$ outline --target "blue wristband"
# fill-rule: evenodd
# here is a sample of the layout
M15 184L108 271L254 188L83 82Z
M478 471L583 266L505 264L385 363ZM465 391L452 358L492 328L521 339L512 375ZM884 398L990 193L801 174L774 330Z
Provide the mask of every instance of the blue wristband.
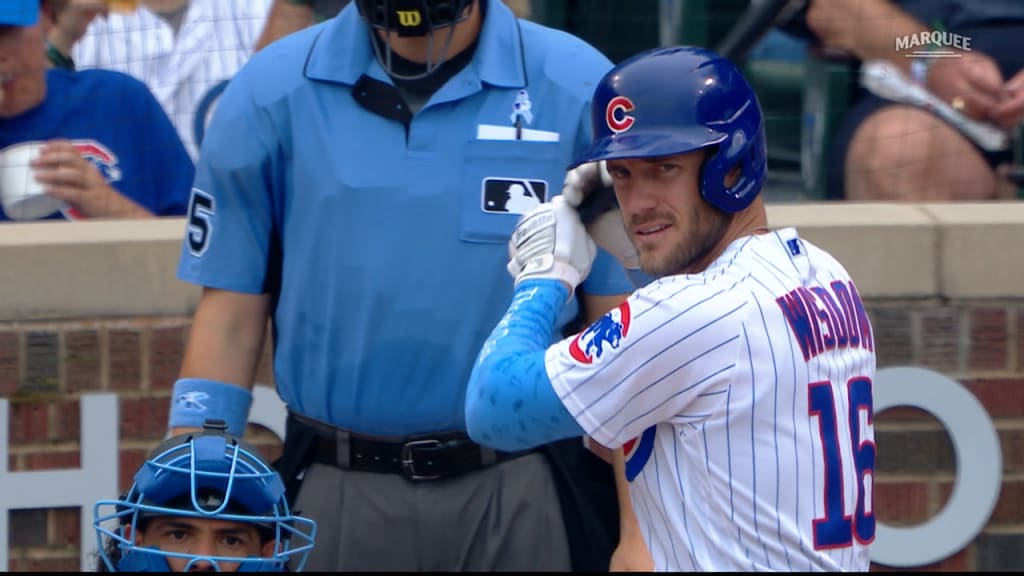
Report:
M206 419L222 419L228 424L228 433L239 437L243 437L253 396L250 391L238 386L215 381L197 378L184 378L176 381L173 389L168 427L173 428L181 427L202 428Z

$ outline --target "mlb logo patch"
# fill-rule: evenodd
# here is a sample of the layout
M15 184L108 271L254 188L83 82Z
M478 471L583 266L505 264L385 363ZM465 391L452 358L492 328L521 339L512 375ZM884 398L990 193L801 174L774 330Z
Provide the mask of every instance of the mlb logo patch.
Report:
M484 212L495 213L524 214L547 200L548 182L541 180L513 179L488 177L483 180L482 189L481 207Z

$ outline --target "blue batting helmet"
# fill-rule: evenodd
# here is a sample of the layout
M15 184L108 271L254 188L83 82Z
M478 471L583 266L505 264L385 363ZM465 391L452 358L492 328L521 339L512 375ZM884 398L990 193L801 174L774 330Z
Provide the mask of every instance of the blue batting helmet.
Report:
M101 558L109 571L169 571L167 557L187 558L190 568L198 561L208 561L219 571L221 562L239 563L239 571L266 571L301 570L314 543L316 526L313 520L292 515L287 504L284 485L278 473L252 448L225 432L227 426L221 421L208 420L202 432L174 437L157 447L135 475L133 485L121 499L97 501L94 511L94 525L99 543ZM213 519L255 525L263 541L275 540L272 557L239 558L222 556L199 556L137 545L135 538L138 530L145 532L145 521L156 516L166 516ZM104 546L104 540L109 540L113 546Z
M645 51L622 62L605 75L596 88L592 111L593 143L573 166L600 160L665 157L697 150L715 148L714 153L704 162L701 178L701 194L706 201L725 212L732 213L746 208L758 195L766 179L766 147L762 113L754 91L733 63L710 50L695 47L679 46ZM726 187L724 177L736 166L740 166L740 178L732 187Z

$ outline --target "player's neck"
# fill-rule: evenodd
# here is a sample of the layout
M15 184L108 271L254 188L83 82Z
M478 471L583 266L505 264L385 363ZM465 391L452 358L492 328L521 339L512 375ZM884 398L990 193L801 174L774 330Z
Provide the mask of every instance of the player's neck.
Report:
M767 233L771 231L768 226L766 213L762 199L758 196L752 204L745 209L733 215L722 237L706 255L697 262L690 266L686 273L697 273L705 270L722 255L731 244L739 239L749 236Z

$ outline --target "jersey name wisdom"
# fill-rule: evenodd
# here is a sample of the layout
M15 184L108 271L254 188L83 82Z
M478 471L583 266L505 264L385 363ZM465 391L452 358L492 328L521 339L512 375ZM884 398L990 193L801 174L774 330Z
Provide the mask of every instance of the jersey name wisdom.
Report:
M830 284L831 291L819 286L807 288L800 287L776 299L782 310L801 349L805 362L822 353L836 349L857 348L873 351L873 342L870 322L858 292L852 281L846 282L837 280Z

